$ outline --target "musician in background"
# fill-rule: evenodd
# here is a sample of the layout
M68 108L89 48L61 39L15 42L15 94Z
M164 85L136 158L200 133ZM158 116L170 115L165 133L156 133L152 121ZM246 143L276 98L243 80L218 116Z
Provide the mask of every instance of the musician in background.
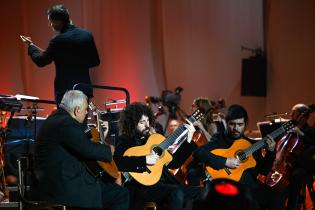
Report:
M213 122L212 117L212 112L211 114L212 106L211 101L207 98L203 97L199 97L194 99L192 106L192 110L193 112L198 109L205 113L207 113L201 121L197 121L193 123L196 129L196 131L193 136L193 142L195 142L196 143L191 146L191 152L197 148L199 146L204 145L207 141L211 139L212 135L217 132L217 128L215 123ZM198 186L201 184L202 180L206 179L206 177L204 171L204 164L193 160L189 167L186 179L186 181L189 185Z
M166 131L167 131L168 136L169 135L175 132L175 131L181 124L179 120L175 119L169 119Z
M85 164L86 160L98 160L108 162L112 160L112 154L108 145L93 143L86 135L82 129L81 125L86 117L88 107L87 96L80 91L76 90L69 90L63 97L59 109L49 116L45 121L41 127L38 134L35 147L35 154L34 171L39 184L39 195L41 200L62 204L73 207L86 208L92 208L116 210L127 210L129 205L128 190L114 183L107 182L103 182L90 174Z
M196 121L194 124L198 129L202 131L208 141L210 139L212 135L218 131L217 125L213 122L212 115L211 111L213 107L209 99L204 97L199 97L193 100L192 109L194 111L197 109L203 110L204 113L207 113L205 117L200 121Z
M196 150L193 155L195 160L205 164L207 166L209 166L216 170L227 168L235 169L242 164L239 159L234 157L230 158L227 158L213 154L211 151L217 149L226 149L231 147L235 140L242 138L251 142L251 143L255 143L243 135L246 129L248 121L248 115L246 110L240 105L235 104L230 106L229 107L225 118L227 125L227 130L225 131L214 134L208 143ZM270 210L280 210L284 209L284 203L280 196L276 195L272 190L258 181L257 178L258 172L263 171L268 172L267 170L271 168L272 161L275 153L269 152L274 150L275 142L270 136L266 141L266 146L268 151L264 159L260 151L256 151L253 155L257 163L256 167L245 170L239 182L245 188L251 191L254 198L262 209L267 208Z
M65 92L72 89L75 84L82 83L91 84L89 73L89 68L97 66L101 63L98 55L93 36L90 32L79 28L72 24L70 19L68 10L62 5L54 5L48 11L48 16L49 24L54 31L58 32L58 34L52 38L46 50L42 51L34 44L30 38L26 39L22 39L28 46L28 53L29 55L37 66L42 67L54 62L56 67L56 72L54 84L55 98L57 104L59 104ZM91 88L82 88L82 90L89 98L94 96Z
M213 119L213 112L216 107L213 107L211 102L208 98L204 97L199 97L194 99L192 106L192 112L198 109L204 111L202 112L207 113L204 118L200 121L196 121L194 124L196 131L193 137L193 143L194 141L196 146L194 149L201 146L205 144L210 140L213 135L219 131L225 131L225 125L224 127L225 122L221 115L216 114L216 123ZM189 168L187 176L187 183L191 185L198 186L207 178L204 172L204 165L202 162L194 161L194 159Z
M293 210L297 209L299 198L300 191L305 185L309 180L313 184L313 177L315 174L315 159L314 161L315 153L315 128L308 125L307 120L309 119L311 110L310 111L310 107L304 104L297 104L292 107L291 114L291 118L293 122L297 125L299 130L297 133L300 139L304 145L304 149L301 154L296 163L296 165L292 171L290 178L289 189L288 197L287 210Z
M179 121L180 120L174 119L169 119L168 124L166 130L166 134L164 135L168 136L174 133L175 131L181 124ZM176 152L176 151L181 145L185 139L182 139L180 138L176 140L173 144L168 147L168 151L172 154Z
M145 156L123 156L126 150L132 147L145 145L149 136L154 133L154 129L153 129L155 121L152 111L149 107L142 103L135 102L125 107L125 108L121 114L120 121L120 135L117 141L116 148L114 155L114 159L120 171L127 172L136 172L140 173L145 172L148 170L147 166L156 164L157 160L161 157L154 152ZM130 210L143 210L145 202L150 201L167 203L167 209L172 210L182 210L185 203L194 199L200 198L205 191L199 187L186 186L178 184L174 176L170 174L168 170L164 167L162 172L162 176L156 184L147 187L132 179L126 181L125 185L128 189L130 193ZM185 126L188 131L188 140L190 140L194 131L194 128L192 124L185 124ZM189 209L187 205L185 209Z

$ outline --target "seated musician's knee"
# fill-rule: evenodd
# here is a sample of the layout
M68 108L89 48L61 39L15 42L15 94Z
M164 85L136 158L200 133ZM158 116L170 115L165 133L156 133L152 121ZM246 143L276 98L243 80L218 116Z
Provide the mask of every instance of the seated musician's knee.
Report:
M178 187L174 187L172 190L171 194L170 195L170 202L176 203L179 204L183 204L184 202L184 192Z
M121 189L119 193L117 195L115 199L119 201L128 202L129 202L129 192L127 188L121 187Z

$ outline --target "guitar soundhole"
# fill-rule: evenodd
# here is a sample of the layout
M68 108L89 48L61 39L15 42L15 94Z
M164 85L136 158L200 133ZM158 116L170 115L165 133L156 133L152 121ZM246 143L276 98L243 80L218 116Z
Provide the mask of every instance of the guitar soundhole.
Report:
M162 155L163 151L160 147L155 147L154 146L153 151L160 156Z
M246 160L246 155L244 151L237 151L236 156L240 159L238 160L242 161Z

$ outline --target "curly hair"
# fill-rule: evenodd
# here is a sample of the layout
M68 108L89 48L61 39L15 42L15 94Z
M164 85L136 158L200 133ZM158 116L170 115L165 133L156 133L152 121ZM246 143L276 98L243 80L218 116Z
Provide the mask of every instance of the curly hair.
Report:
M143 115L147 116L149 119L150 126L154 126L155 124L155 118L153 113L151 109L143 103L139 102L134 102L134 103L127 105L120 115L119 125L119 129L120 135L126 135L129 137L135 136L137 132L136 128L138 123Z

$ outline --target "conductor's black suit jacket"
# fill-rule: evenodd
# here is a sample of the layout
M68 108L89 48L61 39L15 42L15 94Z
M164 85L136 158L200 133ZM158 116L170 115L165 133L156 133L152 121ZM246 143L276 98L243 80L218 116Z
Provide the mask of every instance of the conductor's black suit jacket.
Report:
M36 141L34 163L35 174L39 182L40 198L43 200L67 205L75 207L90 208L102 208L102 197L100 181L88 173L84 160L96 160L109 161L113 158L109 147L105 145L93 143L87 137L82 129L82 125L78 122L67 112L60 108L46 119L41 127Z
M55 82L54 80L55 98L59 104L63 95L67 90L71 90L75 84L82 83L91 84L89 72L89 68L96 66L100 64L99 56L95 44L94 39L91 33L85 30L79 28L70 24L65 26L63 30L57 35L52 38L47 49L43 52L37 49L34 45L30 45L28 49L28 53L31 57L33 61L37 66L42 67L54 61L56 68ZM83 91L87 96L91 97L93 94L91 89L82 89L78 87L78 89Z

